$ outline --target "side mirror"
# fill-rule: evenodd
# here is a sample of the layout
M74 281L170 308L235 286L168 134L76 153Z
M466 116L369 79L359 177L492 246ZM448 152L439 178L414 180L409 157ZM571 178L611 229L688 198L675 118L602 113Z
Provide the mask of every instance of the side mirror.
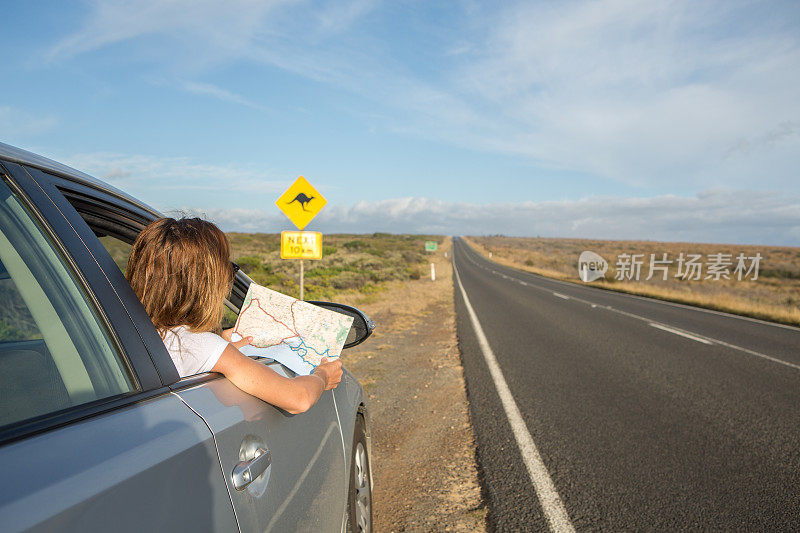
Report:
M306 302L326 309L332 311L340 313L354 318L350 331L343 347L345 349L356 346L366 340L372 333L377 325L362 312L354 307L332 302L314 301L308 301Z

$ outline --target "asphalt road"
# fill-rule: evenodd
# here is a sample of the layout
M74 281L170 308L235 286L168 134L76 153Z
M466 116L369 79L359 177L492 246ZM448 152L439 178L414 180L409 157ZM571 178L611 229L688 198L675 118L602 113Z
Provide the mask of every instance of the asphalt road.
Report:
M551 280L492 263L457 239L453 257L458 275L454 282L458 332L490 519L498 531L547 530L552 524L567 530L695 530L800 531L800 330L753 320ZM491 351L522 421L515 426L504 406L460 287L465 292ZM519 442L526 432L535 450ZM558 506L565 512L559 523Z

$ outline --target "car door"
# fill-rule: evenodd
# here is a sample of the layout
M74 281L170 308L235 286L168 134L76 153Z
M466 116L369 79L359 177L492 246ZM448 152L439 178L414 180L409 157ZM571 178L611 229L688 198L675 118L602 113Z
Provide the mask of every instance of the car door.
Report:
M292 415L243 392L227 380L187 378L173 386L173 390L205 420L215 435L222 465L242 530L247 531L341 531L346 509L346 480L344 447L332 391L325 392L315 406L305 413ZM254 466L250 480L245 479L237 486L235 472L258 460L263 453L264 464ZM283 375L290 375L291 371L279 364L264 362Z
M92 254L68 215L52 200L59 194L40 172L6 161L0 163L0 358L0 528L4 531L42 530L99 531L154 531L158 530L237 531L237 522L221 469L212 434L202 419L166 386L118 292L124 289L107 278L100 264L109 258Z
M333 392L325 392L316 405L305 414L291 415L243 392L217 374L198 375L178 380L172 361L137 300L127 305L137 321L141 333L152 330L150 350L161 355L155 360L161 376L176 375L165 382L213 431L223 472L242 531L341 531L346 505L347 475L343 439ZM64 211L74 207L82 220L74 224L87 242L94 236L101 236L102 245L117 262L117 268L109 257L103 265L110 279L123 279L120 270L126 256L124 245L131 243L140 229L158 213L144 213L141 206L73 181L63 181L56 184L65 199L61 207ZM243 470L249 461L251 481L247 486L237 488L233 472ZM240 304L248 279L242 273L237 280L237 297L231 297L233 309ZM279 372L289 376L292 372L272 361L262 361Z

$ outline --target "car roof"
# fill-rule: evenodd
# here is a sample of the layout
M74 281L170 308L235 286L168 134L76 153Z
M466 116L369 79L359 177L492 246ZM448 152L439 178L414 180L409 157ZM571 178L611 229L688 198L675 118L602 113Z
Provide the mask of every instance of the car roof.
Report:
M159 216L158 211L148 205L111 185L89 175L63 164L25 150L0 142L0 160L4 160L25 165L55 174L66 180L86 186L109 195L117 197Z

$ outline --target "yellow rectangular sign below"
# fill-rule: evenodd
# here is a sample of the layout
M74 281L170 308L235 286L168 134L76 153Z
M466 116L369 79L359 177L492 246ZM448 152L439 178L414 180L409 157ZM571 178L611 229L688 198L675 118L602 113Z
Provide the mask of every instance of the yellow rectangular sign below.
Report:
M322 234L318 232L290 231L283 231L281 234L281 259L322 259Z

